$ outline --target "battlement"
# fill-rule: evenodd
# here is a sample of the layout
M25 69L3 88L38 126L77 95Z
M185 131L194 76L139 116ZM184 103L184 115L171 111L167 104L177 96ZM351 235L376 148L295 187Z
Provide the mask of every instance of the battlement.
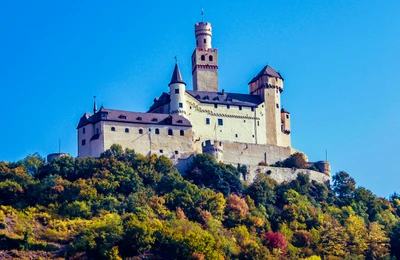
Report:
M211 23L207 22L206 23L202 22L195 24L195 31L196 37L199 34L203 33L212 36L212 27Z

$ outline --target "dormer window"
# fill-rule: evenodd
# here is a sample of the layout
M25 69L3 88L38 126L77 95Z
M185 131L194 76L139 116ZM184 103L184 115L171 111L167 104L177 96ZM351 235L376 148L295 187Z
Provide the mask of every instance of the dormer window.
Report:
M177 120L177 123L182 124L184 122L181 120Z
M213 100L218 101L219 101L219 97L217 96L218 97L214 97Z
M197 99L201 99L200 95L196 95L195 98Z
M209 100L209 96L208 95L202 98L205 100Z
M154 122L158 122L158 119L156 118L154 118L150 121Z
M136 120L141 121L142 121L142 117L137 117Z
M119 118L122 119L126 119L128 118L124 115L120 115Z

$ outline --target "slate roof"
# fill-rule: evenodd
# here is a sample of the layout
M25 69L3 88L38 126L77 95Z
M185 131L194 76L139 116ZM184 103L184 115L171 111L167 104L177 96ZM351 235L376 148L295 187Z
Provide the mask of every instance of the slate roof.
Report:
M281 111L281 113L285 113L290 114L285 108L282 108Z
M261 76L265 75L282 79L283 81L283 78L280 73L276 71L271 67L268 65L266 65L249 83L247 84L250 84L254 82L260 78Z
M186 84L183 80L177 63L176 62L172 76L171 81L168 86L172 85L170 84L178 83L182 83L186 85Z
M241 106L256 107L262 103L263 103L260 97L255 95L234 93L220 92L199 91L187 90L186 92L202 103L224 104L225 105L234 105Z
M86 113L82 116L77 127L80 128L86 125L96 123L100 121L124 122L131 123L161 125L189 126L192 126L189 120L179 115L174 115L155 113L151 113L133 112L120 110L106 109L103 106L99 111L93 115ZM105 113L106 117L102 117Z
M161 96L157 99L154 99L154 103L153 103L148 111L152 111L157 108L162 106L163 105L170 103L170 94L165 92L163 92Z

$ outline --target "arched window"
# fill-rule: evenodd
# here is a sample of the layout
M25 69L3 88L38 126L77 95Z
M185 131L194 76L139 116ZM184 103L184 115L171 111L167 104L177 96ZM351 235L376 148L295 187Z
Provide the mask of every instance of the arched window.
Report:
M143 129L139 129L139 134L143 134Z
M129 128L125 128L125 133L129 133Z
M157 134L157 136L160 132L158 128L155 129L155 134Z
M173 130L172 129L168 129L168 135L172 135L171 136L173 135Z
M184 136L184 130L180 130L180 136Z
M209 61L213 61L213 56L211 54L209 57Z
M111 127L111 131L115 132L116 131L115 127Z
M205 61L205 55L201 55L201 60L204 61Z

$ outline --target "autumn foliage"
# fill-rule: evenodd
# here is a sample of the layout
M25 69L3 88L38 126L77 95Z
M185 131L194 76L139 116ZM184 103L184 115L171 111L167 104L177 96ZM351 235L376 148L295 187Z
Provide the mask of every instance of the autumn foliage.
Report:
M347 172L339 172L332 177L332 185L314 182L305 174L299 174L295 181L278 184L266 174L260 173L250 185L240 180L246 170L245 166L235 166L218 163L210 156L198 155L184 176L180 175L167 157L151 155L147 157L114 145L99 158L78 159L66 156L47 163L37 154L27 156L24 160L16 162L0 162L0 259L213 259L309 259L400 259L400 196L395 193L389 199L377 197L365 187L357 187L355 180ZM292 157L292 167L301 166L302 158Z

